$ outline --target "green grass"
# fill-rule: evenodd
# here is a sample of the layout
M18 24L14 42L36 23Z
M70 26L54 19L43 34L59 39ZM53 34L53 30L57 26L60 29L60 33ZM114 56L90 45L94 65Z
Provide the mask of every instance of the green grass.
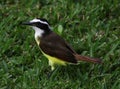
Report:
M0 89L120 89L120 9L120 0L57 0L29 0L31 1L25 0L21 1L17 0L2 0L0 3ZM55 32L59 33L59 29L64 29L60 35L73 46L73 47L79 54L94 57L101 58L103 62L103 65L98 65L90 63L82 62L78 65L69 65L66 67L61 67L53 74L51 78L48 78L48 75L51 71L48 65L48 61L41 53L34 39L34 32L31 28L20 25L21 22L28 21L36 17L46 18L50 22L51 26Z

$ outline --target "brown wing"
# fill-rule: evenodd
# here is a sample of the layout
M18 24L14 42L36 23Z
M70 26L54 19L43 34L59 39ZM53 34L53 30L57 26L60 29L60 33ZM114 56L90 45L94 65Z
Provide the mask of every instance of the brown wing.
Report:
M41 39L40 43L40 47L44 53L45 52L47 54L60 59L64 61L73 63L77 63L77 60L75 58L73 54L75 54L75 52L62 38L53 32L49 33L51 34L47 34L47 36L43 36Z

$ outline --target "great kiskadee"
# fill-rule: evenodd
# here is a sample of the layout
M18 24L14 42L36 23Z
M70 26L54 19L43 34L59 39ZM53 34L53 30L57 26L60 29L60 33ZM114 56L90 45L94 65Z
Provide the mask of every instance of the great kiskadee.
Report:
M47 57L49 61L49 65L50 65L52 70L56 69L55 68L55 65L60 65L73 64L77 64L79 60L86 61L96 63L101 63L101 61L100 60L96 58L92 58L84 56L78 54L70 47L68 43L66 43L66 41L58 35L52 31L48 22L46 19L38 18L36 18L28 22L24 22L23 25L27 25L32 26L32 27L35 31L35 39L37 43L40 48L41 52L43 53L45 57Z

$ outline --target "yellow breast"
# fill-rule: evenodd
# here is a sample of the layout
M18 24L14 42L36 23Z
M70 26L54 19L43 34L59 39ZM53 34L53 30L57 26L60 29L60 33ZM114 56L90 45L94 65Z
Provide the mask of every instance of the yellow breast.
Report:
M38 45L40 44L40 39L41 38L37 37L35 39Z

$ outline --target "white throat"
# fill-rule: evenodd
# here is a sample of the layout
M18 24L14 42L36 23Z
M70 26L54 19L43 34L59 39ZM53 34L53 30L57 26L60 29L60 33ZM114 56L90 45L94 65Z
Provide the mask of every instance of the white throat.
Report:
M37 27L33 26L32 27L35 31L35 39L39 37L41 37L44 32L43 30Z
M33 26L32 27L35 31L35 39L38 45L40 44L40 38L43 36L41 35L45 32L43 30L37 27Z

